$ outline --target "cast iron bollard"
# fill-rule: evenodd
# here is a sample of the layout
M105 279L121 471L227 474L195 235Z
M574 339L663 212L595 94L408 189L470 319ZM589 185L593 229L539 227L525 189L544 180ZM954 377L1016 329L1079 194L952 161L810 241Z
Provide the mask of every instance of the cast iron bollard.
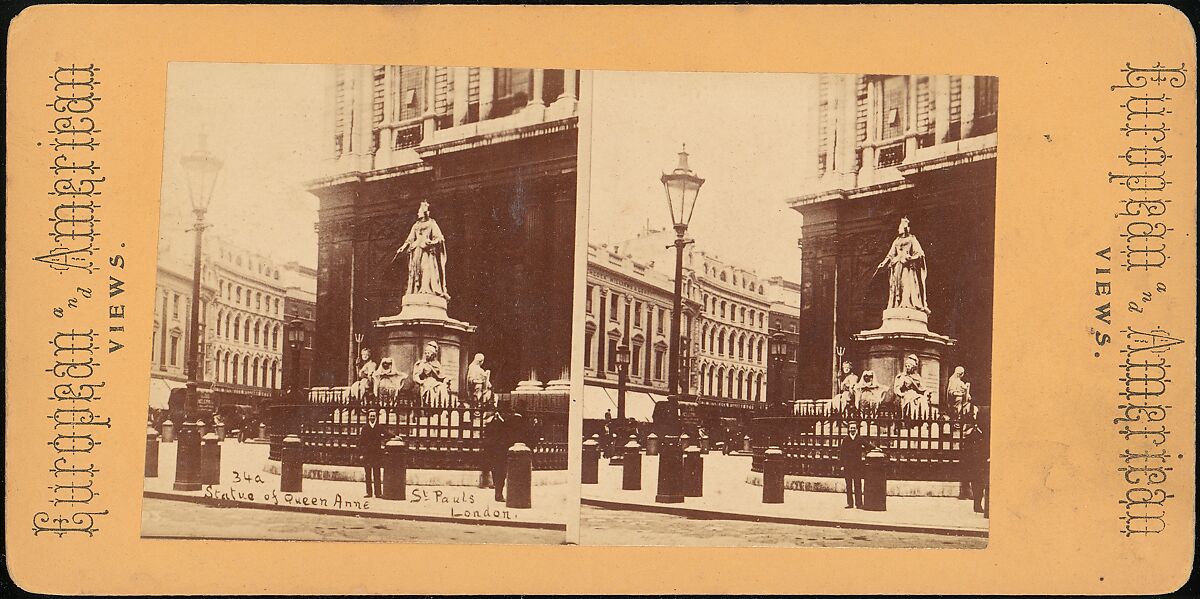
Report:
M743 440L742 451L746 453L750 453L753 451L751 443L751 439L750 435L746 435Z
M678 437L667 436L662 439L659 454L658 487L655 499L656 503L684 503L683 486L683 462L682 464L683 454Z
M532 451L523 443L517 442L508 449L507 476L506 484L507 488L506 506L510 508L521 509L531 508Z
M215 426L215 433L219 441L223 441L227 438L226 427L225 423L220 423Z
M709 439L708 435L702 432L699 437L699 447L702 454L708 454L710 450Z
M886 511L887 477L888 456L878 449L873 449L864 456L864 483L863 495L864 505L862 509L872 511Z
M258 430L258 435L257 440L264 441L268 439L267 432L267 427L265 423L259 423Z
M390 500L406 500L407 482L407 447L403 437L397 436L385 443L385 464L383 470L383 477L382 498Z
M303 463L303 443L297 435L289 435L282 441L281 458L281 469L280 492L301 492L303 487L302 479Z
M581 473L582 484L598 484L598 469L600 457L600 453L597 441L593 439L589 439L583 443L582 452L583 455L582 460Z
M168 443L175 442L176 438L175 429L175 424L169 419L163 422L161 426L162 432L161 442Z
M221 453L221 446L218 436L211 432L203 436L203 443L201 451L200 472L201 484L212 485L220 484Z
M653 432L646 437L646 455L651 456L655 456L659 454L659 437Z
M683 468L685 472L683 494L686 497L701 497L703 494L703 459L700 448L696 445L692 445L684 451Z
M158 476L159 462L159 448L158 433L153 428L148 426L146 434L146 450L145 469L144 476L148 478L155 478Z
M783 453L778 447L772 446L765 451L763 465L763 498L761 502L775 504L784 503L784 482L785 462Z
M630 440L624 447L623 471L622 486L622 490L641 490L642 469L641 448L636 439L636 435L630 435Z
M201 443L198 422L184 422L178 430L175 480L173 488L177 491L195 491L201 489L200 475Z

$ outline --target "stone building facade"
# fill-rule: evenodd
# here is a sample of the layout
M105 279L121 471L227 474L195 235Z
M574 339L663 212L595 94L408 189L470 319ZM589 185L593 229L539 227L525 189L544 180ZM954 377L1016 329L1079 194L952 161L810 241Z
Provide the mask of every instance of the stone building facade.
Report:
M623 341L630 349L630 363L627 381L627 414L642 421L650 417L653 405L648 402L664 400L669 393L669 356L671 320L673 308L673 280L649 263L640 261L621 249L621 245L589 244L583 345L585 385L590 388L616 390L618 383L617 348ZM617 413L610 400L617 395L589 390L585 400L585 418L601 418L604 409L611 409L614 418ZM699 304L685 288L685 305L681 326L682 336L691 339ZM681 391L695 392L694 376L681 377ZM588 403L588 397L598 398Z
M200 380L211 385L216 407L231 404L258 408L263 401L276 395L283 382L284 308L288 288L281 279L283 271L270 257L251 252L210 233L205 238L202 265L200 360L203 368ZM189 377L186 371L188 343L193 330L191 321L192 273L191 247L177 249L165 240L159 252L151 363L152 383L151 404L163 408L164 396L171 389L182 388Z
M377 355L382 342L373 322L400 312L405 269L393 258L425 200L446 238L448 306L450 316L478 327L463 351L486 354L495 389L502 391L566 382L569 377L575 212L578 72L566 70L361 65L331 67L331 171L308 187L319 199L316 317L312 381L314 386L345 385L352 373L357 334Z
M846 357L859 368L863 359L851 336L880 326L888 284L886 275L875 272L896 234L900 218L907 217L926 254L930 330L958 340L946 369L964 365L978 403L990 402L990 381L998 80L993 77L940 75L821 75L815 109L817 175L800 194L786 202L802 215L800 397L808 400L831 396L836 347L846 347Z
M788 282L784 279L759 277L754 271L731 264L715 254L690 245L684 250L683 311L680 335L686 339L689 358L680 391L695 397L695 417L714 431L720 418L745 419L766 405L770 317L775 285ZM658 362L669 363L668 351L674 280L674 249L666 249L675 232L648 228L634 237L611 245L590 245L588 264L588 305L585 329L585 372L589 385L615 380L616 364L609 364L606 357L622 338L631 339L630 348L647 347L644 340L649 340L655 357L635 352L635 361L642 360L636 380L632 365L630 382L640 391L644 387L656 400L668 394L666 374L653 368Z

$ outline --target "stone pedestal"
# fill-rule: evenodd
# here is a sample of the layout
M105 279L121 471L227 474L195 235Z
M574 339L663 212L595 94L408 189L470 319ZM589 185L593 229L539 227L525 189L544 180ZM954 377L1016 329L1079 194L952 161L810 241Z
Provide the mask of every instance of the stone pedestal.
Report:
M905 308L890 308L883 311L883 321L880 328L860 332L853 337L865 362L858 365L857 371L872 370L879 385L886 390L885 397L892 396L895 377L903 371L904 356L911 354L918 356L920 375L925 388L931 391L931 406L940 406L940 395L945 386L951 369L943 367L943 362L950 358L950 350L956 343L955 339L928 331L928 314L923 311Z
M442 373L448 377L451 395L460 399L466 391L466 372L470 358L463 345L477 328L469 323L451 318L447 312L447 299L429 294L408 294L402 298L402 308L399 314L378 319L374 323L382 352L376 361L388 356L394 361L396 369L410 376L414 364L422 359L425 343L435 341L439 345Z

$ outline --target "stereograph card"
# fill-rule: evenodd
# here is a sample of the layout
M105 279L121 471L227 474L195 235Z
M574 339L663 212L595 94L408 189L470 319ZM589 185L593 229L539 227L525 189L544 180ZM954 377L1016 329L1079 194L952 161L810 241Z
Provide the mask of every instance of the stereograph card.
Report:
M708 593L1165 593L1188 582L1194 546L1196 119L1195 36L1186 16L1166 6L579 7L36 6L14 17L9 34L5 521L9 576L25 591L59 594Z

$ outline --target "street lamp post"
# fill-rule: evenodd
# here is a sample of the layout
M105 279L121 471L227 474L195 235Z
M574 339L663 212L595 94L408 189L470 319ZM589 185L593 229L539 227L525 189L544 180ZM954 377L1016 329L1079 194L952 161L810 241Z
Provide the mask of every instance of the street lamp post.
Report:
M783 390L783 369L788 353L787 335L781 331L777 331L770 336L770 346L769 350L775 375L774 377L768 377L768 397L769 401L768 412L773 414L778 411L782 411L783 401L781 397Z
M193 153L183 156L180 161L186 175L188 193L195 219L193 227L194 243L192 294L190 310L191 325L187 362L187 404L185 408L185 422L181 425L179 435L180 441L177 449L175 490L197 490L201 488L199 472L199 423L195 421L199 415L199 384L203 378L200 356L201 330L201 300L202 244L203 231L209 226L205 222L206 213L212 198L217 177L223 162L207 151L205 136L201 134L199 148Z
M288 386L292 389L292 400L296 401L304 388L301 365L301 352L305 339L305 333L302 320L294 319L287 323L287 341L291 356L291 368L289 374Z
M682 296L682 269L684 248L694 240L686 239L686 234L700 189L705 180L697 176L688 165L688 154L685 148L678 153L679 161L675 169L669 174L663 174L660 179L665 190L676 236L673 245L676 251L673 304L670 345L669 384L671 394L678 394L679 372L679 353L681 330Z
M618 372L618 387L617 414L614 429L610 432L615 438L608 440L613 443L610 456L610 465L617 465L622 464L623 452L622 448L625 437L626 407L626 396L629 368L631 359L629 346L622 340L617 346L615 358Z
M688 155L685 145L678 154L678 164L672 172L662 174L660 179L665 191L676 237L673 244L676 250L673 304L669 350L668 380L670 394L669 401L673 404L670 411L676 411L678 404L680 369L683 261L684 248L693 241L685 237L703 181L688 165ZM677 413L670 414L672 432L660 442L658 487L655 501L661 503L683 503L682 476L682 449L679 445Z

